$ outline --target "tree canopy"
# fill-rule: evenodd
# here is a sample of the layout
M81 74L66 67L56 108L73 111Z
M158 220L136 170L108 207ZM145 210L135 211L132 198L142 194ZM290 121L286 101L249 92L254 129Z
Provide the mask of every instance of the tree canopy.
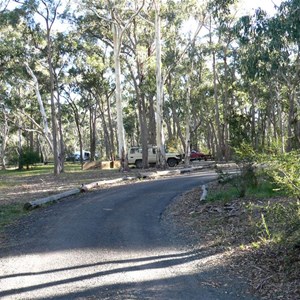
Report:
M80 1L17 0L0 2L0 121L1 125L0 146L1 167L14 163L16 154L21 157L23 149L39 154L43 161L54 161L54 173L58 174L64 170L63 163L68 154L85 150L91 151L91 160L98 156L102 159L126 161L127 147L140 145L145 150L143 155L144 167L147 167L147 145L157 145L161 155L157 162L163 166L164 149L178 150L188 156L191 149L210 153L220 160L230 160L235 146L245 142L249 144L257 151L266 151L274 147L281 153L298 150L300 145L299 88L300 57L299 0L283 1L272 17L259 8L254 13L237 17L237 1L232 0L204 1L141 0L129 1Z

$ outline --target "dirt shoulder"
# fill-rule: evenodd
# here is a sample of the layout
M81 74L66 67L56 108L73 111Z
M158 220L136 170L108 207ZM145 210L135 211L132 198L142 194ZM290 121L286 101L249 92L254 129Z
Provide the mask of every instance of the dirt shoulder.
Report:
M0 176L0 182L5 183L5 187L0 187L0 205L15 204L22 204L37 199L60 193L77 188L81 188L82 185L102 180L109 180L119 178L125 175L116 170L87 170L89 171L63 173L57 176L50 174L35 176L36 175L28 176ZM131 177L137 175L137 171L133 170L129 173Z
M207 203L200 201L201 189L199 188L185 194L169 206L166 213L166 217L172 219L180 234L183 235L191 241L194 248L210 248L212 253L220 253L216 257L217 263L224 266L232 275L242 279L249 284L250 288L249 292L256 295L262 299L278 299L293 300L300 299L300 253L299 249L290 249L283 247L275 247L267 243L260 244L256 244L259 228L253 224L258 224L261 216L255 209L250 210L249 205L251 202L252 207L260 206L269 201L280 203L286 200L281 198L263 200L246 198L242 200L237 199L228 203ZM208 187L208 191L224 188L216 183L211 183Z

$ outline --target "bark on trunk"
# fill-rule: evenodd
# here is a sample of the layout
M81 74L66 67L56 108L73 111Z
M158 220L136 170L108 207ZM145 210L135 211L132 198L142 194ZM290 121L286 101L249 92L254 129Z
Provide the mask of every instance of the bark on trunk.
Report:
M47 141L50 147L52 152L53 152L53 139L49 130L48 121L47 122L47 117L42 99L40 92L38 80L31 68L29 67L28 63L24 62L28 74L30 75L33 81L34 86L37 99L39 106L40 113L42 118L43 126L43 130L45 138Z
M5 156L8 139L8 135L9 131L8 121L7 114L5 110L5 109L4 105L2 109L3 115L3 123L1 133L2 142L1 144L0 161L1 167L4 171L6 169L6 165Z
M164 169L166 168L166 161L164 140L163 131L163 83L161 67L161 27L160 6L160 2L155 0L155 33L156 55L156 125L157 131L156 129L157 151L157 166Z
M116 24L112 24L113 30L114 53L115 73L115 79L116 89L115 93L116 97L117 119L118 136L119 152L119 156L121 160L121 165L123 170L128 170L128 165L127 148L125 138L125 132L123 124L123 109L121 92L121 76L120 55L122 35L120 27Z

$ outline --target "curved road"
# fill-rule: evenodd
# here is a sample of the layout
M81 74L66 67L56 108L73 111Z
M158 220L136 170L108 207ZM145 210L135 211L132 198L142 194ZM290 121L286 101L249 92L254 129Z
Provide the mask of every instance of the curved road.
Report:
M207 300L212 299L255 299L252 297L239 295L235 287L225 281L223 285L217 288L212 284L201 284L214 281L220 272L219 267L204 262L210 260L199 251L190 251L185 242L175 238L168 226L161 221L161 216L168 204L179 195L216 177L213 173L198 173L151 181L118 186L69 198L57 204L34 212L14 228L14 239L5 247L0 248L0 299L203 299Z

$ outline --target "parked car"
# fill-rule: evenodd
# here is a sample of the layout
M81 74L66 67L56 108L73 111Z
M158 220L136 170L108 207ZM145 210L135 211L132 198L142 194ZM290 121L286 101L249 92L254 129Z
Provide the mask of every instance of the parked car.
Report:
M195 151L197 150L192 150L190 154L190 159L191 161L200 160L198 161L203 160L208 161L206 160L211 159L213 158L211 154L205 154L201 152Z
M66 160L69 161L74 161L72 162L79 161L80 161L80 151L78 151L74 152L75 153L69 155ZM90 152L88 151L83 150L82 154L83 156L83 161L88 161L90 158Z

